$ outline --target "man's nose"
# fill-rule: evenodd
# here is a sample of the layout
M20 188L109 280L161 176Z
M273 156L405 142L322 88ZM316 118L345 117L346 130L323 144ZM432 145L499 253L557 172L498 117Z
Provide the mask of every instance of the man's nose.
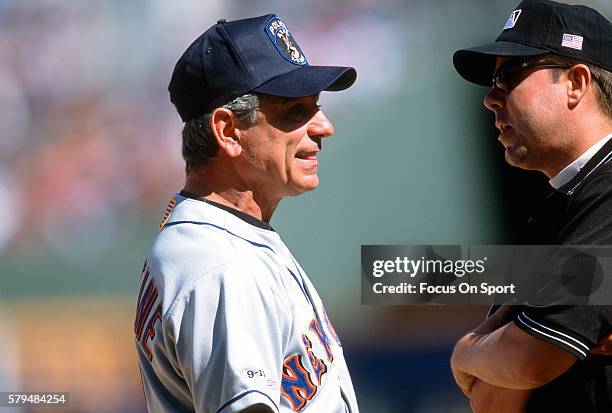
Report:
M489 92L485 95L483 103L486 108L494 112L502 108L505 103L506 93L496 87L492 87Z
M334 128L331 122L320 109L310 121L307 130L309 137L314 138L323 138L332 136L334 133Z

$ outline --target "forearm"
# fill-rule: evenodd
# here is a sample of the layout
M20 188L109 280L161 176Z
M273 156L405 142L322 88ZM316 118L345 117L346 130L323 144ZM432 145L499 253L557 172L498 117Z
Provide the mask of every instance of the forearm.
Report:
M520 390L530 389L542 386L566 371L576 361L575 357L561 349L529 335L521 330L512 322L488 334L475 332L468 333L457 344L451 360L452 369L466 373L495 386Z
M540 383L534 382L524 375L522 371L521 360L523 356L520 352L520 346L514 346L508 336L506 325L489 334L471 332L464 336L456 345L451 362L454 369L463 371L495 386L513 389L530 389L540 386ZM508 346L499 346L500 341L506 342Z
M515 312L515 307L507 305L502 305L500 308L484 320L475 328L471 331L474 332L488 334L502 327L508 323L513 319Z
M470 405L474 413L521 413L525 412L530 395L532 390L520 390L508 389L494 386L481 380L477 380L474 385L470 400Z

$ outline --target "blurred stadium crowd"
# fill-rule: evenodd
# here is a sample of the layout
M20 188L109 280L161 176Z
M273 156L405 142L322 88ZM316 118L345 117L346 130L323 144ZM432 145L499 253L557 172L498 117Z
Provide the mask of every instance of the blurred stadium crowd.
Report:
M169 49L155 24L147 25L139 4L119 2L15 2L0 2L0 105L5 113L0 128L0 188L3 216L8 217L0 227L0 249L14 238L17 242L32 235L45 237L48 242L62 241L60 228L87 231L90 238L109 237L119 215L145 208L180 177L181 167L177 141L178 132L168 110L160 110L168 104L164 88L159 86L159 80L167 77L167 68L159 64L160 53L148 53L148 48Z
M0 253L11 243L30 242L41 237L61 253L67 237L85 240L99 253L131 220L124 218L152 208L161 209L160 201L181 185L183 164L180 158L180 123L169 102L166 87L174 62L189 42L218 17L262 14L277 8L279 2L223 2L219 0L170 2L124 1L1 1L0 8L0 105L4 110L0 129L0 215L11 218L0 221ZM403 55L390 52L394 40L386 41L387 48L378 52L389 63L384 67L344 46L370 38L393 39L391 22L365 13L375 2L345 1L334 3L319 1L296 6L287 18L301 32L299 37L311 61L317 61L327 37L334 38L333 49L324 51L336 61L343 61L360 67L361 92L393 90L388 77L398 77L396 61ZM368 72L376 72L378 76L368 76ZM294 17L307 10L300 19Z

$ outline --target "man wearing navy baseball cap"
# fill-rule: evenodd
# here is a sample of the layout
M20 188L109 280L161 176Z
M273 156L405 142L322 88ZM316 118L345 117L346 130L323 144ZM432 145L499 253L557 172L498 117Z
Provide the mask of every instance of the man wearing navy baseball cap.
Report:
M182 134L182 151L186 166L185 188L170 199L157 237L143 266L134 330L147 406L150 412L277 412L303 412L358 413L357 402L341 345L321 300L307 275L269 223L282 198L302 194L319 186L318 159L323 139L331 137L335 129L318 104L320 92L346 90L356 79L355 68L311 65L286 25L277 15L271 15L232 21L220 20L192 43L177 62L169 86L170 98L184 123Z
M461 76L470 82L491 88L484 98L484 105L493 112L507 163L517 167L542 172L549 178L550 190L542 202L537 204L524 230L524 244L567 245L599 245L612 243L612 23L592 8L541 0L524 0L510 13L497 40L491 44L457 51L453 58L454 66ZM469 397L474 412L612 412L612 360L609 349L612 327L612 305L506 306L491 310L488 319L457 342L451 361L454 376L462 391Z
M212 110L246 93L257 93L280 97L296 98L314 95L322 91L341 91L351 86L357 77L354 68L330 66L311 66L297 43L281 19L274 15L257 17L229 22L223 19L204 33L191 44L176 64L169 87L170 97L183 121L187 122Z

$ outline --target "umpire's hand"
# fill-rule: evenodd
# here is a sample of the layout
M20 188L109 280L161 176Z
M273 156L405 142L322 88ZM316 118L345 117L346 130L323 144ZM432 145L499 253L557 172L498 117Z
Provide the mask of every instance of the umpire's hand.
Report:
M601 355L612 356L612 333L611 333L606 337L604 337L592 351L593 354L597 354Z

